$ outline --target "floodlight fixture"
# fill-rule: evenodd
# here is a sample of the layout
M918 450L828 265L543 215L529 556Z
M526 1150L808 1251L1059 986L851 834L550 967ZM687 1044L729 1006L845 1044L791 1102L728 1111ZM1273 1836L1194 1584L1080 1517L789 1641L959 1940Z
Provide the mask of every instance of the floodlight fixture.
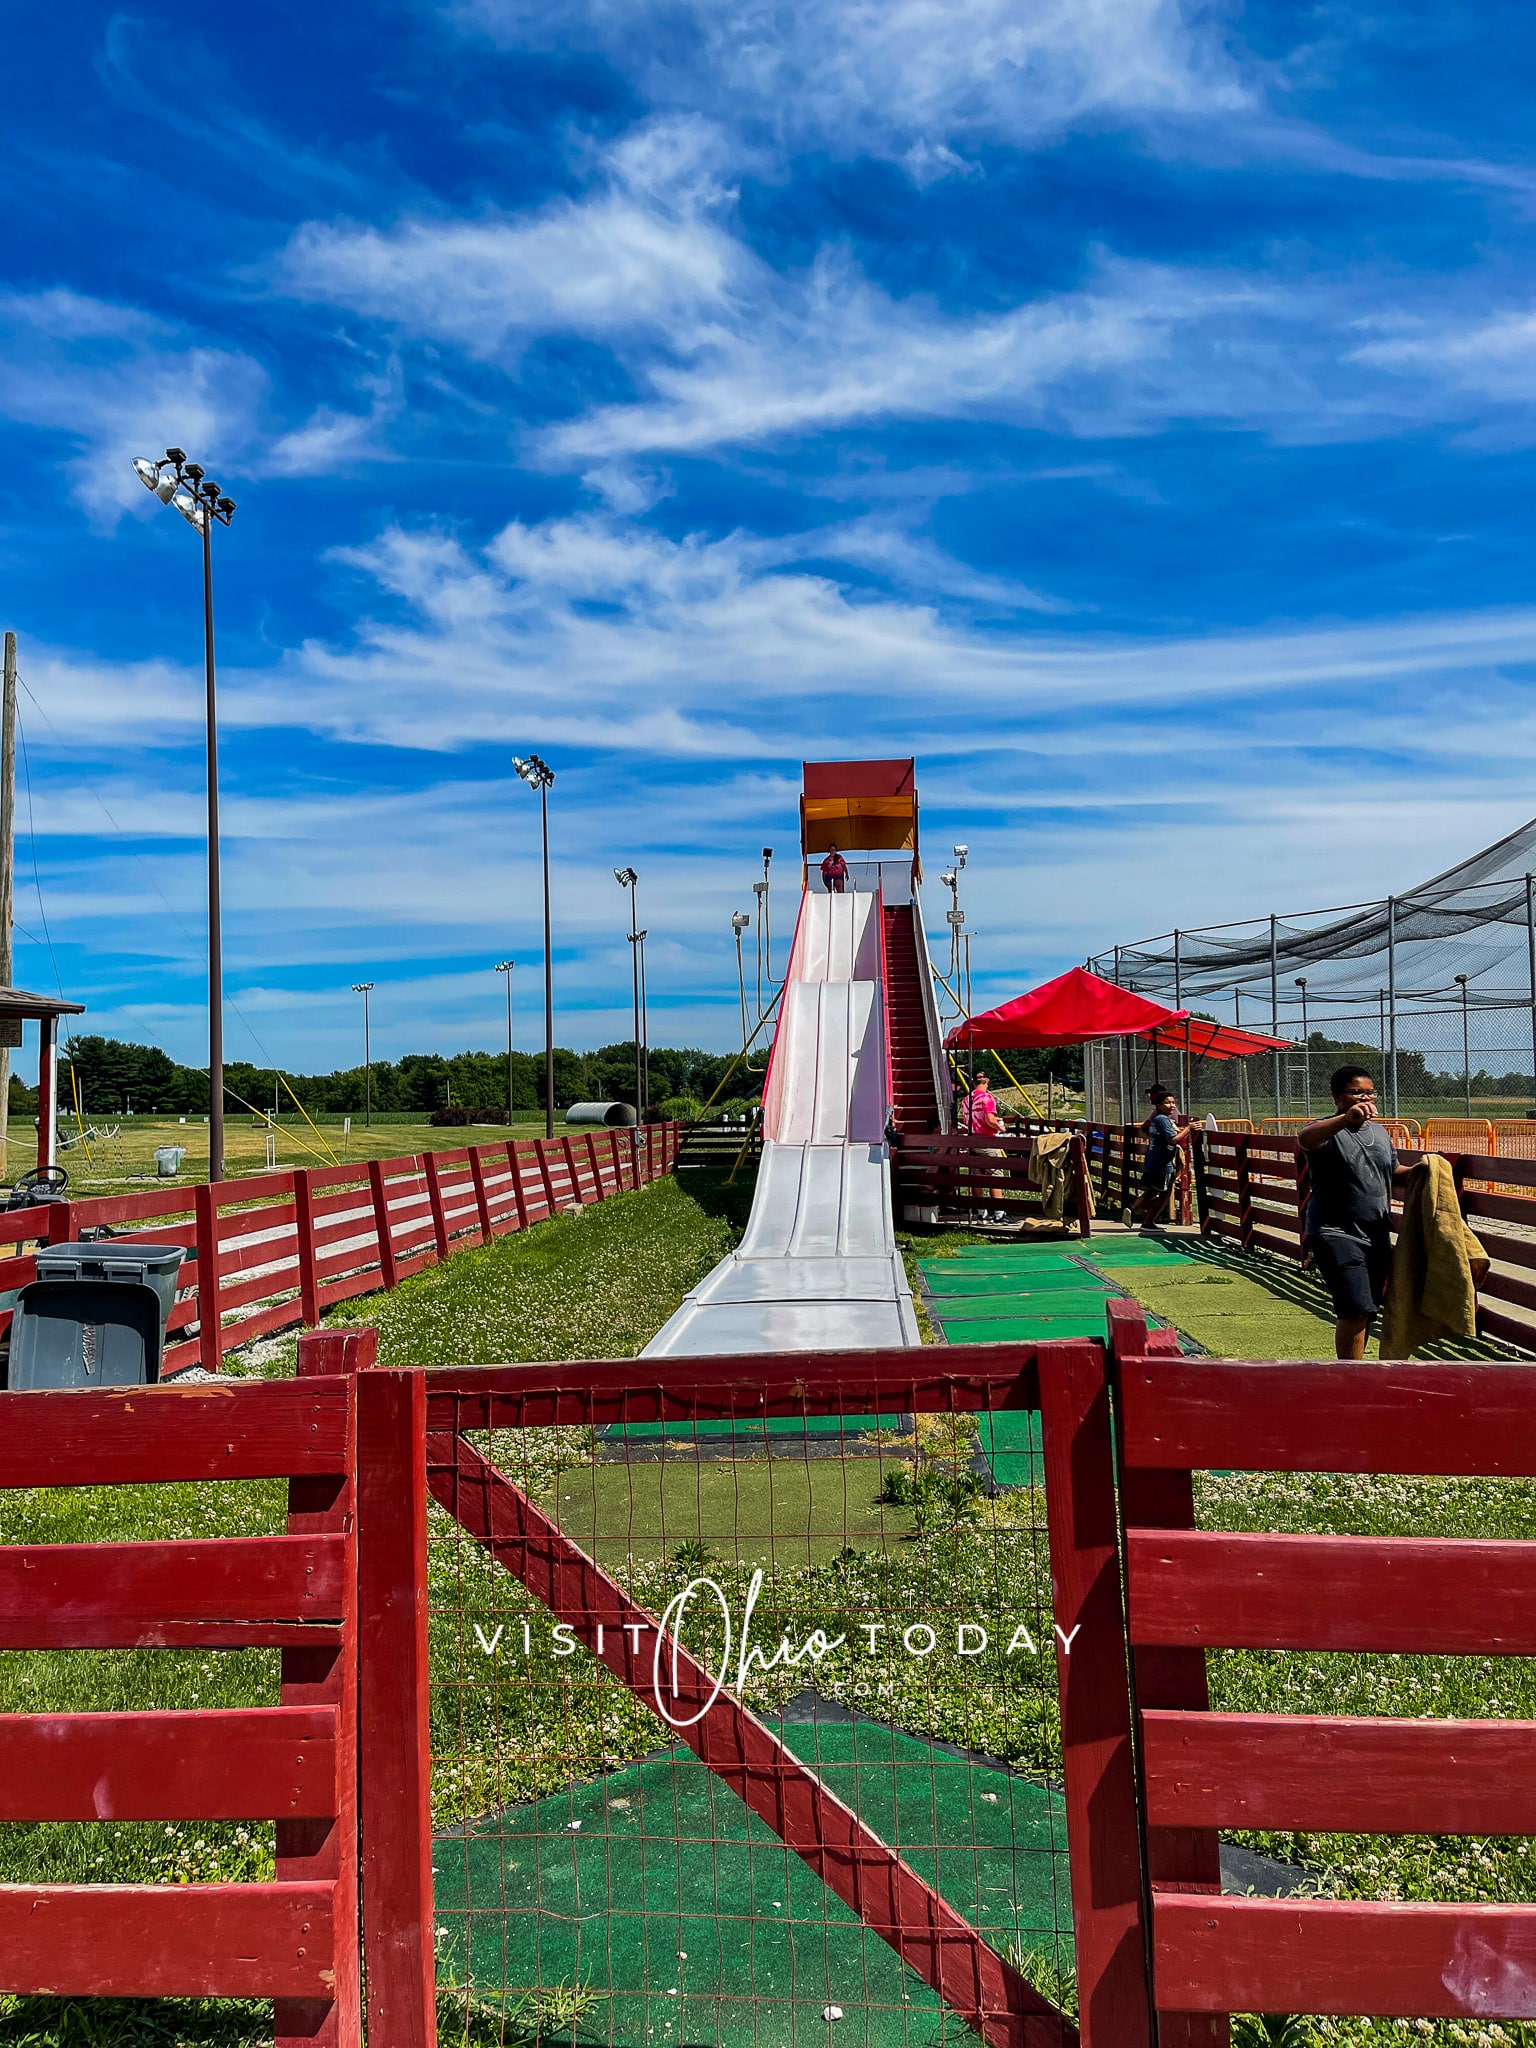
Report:
M731 923L733 932L739 937L750 925L751 921L750 914L738 911L732 914Z
M513 763L516 773L531 788L542 791L551 787L555 778L552 770L536 753L525 757L513 756Z
M221 897L217 764L217 729L211 538L212 524L230 526L236 507L198 463L189 462L183 449L171 445L161 459L133 458L132 467L141 482L163 503L171 504L203 538L206 703L208 910L209 918L209 978L210 1184L224 1178L224 1096Z
M633 887L638 881L637 872L631 867L613 869L616 882L622 887Z

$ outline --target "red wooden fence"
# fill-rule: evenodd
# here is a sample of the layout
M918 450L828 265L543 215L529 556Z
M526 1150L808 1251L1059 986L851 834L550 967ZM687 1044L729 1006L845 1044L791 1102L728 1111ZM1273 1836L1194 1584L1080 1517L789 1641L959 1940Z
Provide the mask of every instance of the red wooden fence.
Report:
M573 1207L649 1183L673 1170L680 1126L667 1124L490 1144L350 1166L286 1170L206 1187L175 1187L54 1204L0 1216L0 1247L19 1248L0 1261L0 1291L22 1287L35 1276L33 1258L18 1249L39 1240L62 1242L103 1224L130 1240L182 1244L186 1249L162 1369L167 1377L195 1364L217 1372L224 1354L270 1332L315 1324L337 1302L392 1286L465 1245L481 1244ZM208 1312L210 1273L218 1313Z
M277 2048L340 2048L360 2041L356 1795L357 1548L353 1524L354 1403L345 1382L232 1384L214 1404L200 1388L0 1395L0 1487L288 1477L288 1533L278 1536L131 1544L12 1546L0 1549L0 1646L23 1650L170 1645L200 1651L276 1644L283 1651L278 1705L234 1711L8 1715L0 1719L0 1816L9 1821L276 1820L276 1880L268 1884L0 1886L0 1982L8 1992L128 1997L181 1996L275 1998Z

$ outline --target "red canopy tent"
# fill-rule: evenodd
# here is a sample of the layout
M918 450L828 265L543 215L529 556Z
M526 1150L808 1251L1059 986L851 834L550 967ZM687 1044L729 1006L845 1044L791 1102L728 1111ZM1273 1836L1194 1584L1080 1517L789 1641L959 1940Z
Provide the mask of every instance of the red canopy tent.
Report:
M947 1037L947 1045L1006 1050L1068 1046L1098 1037L1146 1035L1162 1027L1178 1026L1189 1013L1170 1009L1077 967L1008 1003L957 1024Z
M1196 1057L1224 1060L1284 1047L1288 1042L1190 1016L1187 1011L1170 1009L1077 967L1036 989L955 1026L945 1042L950 1046L1000 1050L1063 1047L1105 1037L1133 1037Z

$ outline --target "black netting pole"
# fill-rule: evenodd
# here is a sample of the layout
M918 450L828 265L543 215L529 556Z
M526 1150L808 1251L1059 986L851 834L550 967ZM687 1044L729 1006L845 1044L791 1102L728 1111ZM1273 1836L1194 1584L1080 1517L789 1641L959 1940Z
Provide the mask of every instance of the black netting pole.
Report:
M1533 897L1533 876L1528 872L1524 878L1525 888L1530 996L1533 1067L1533 1104L1536 1104L1536 901Z
M1389 1078L1389 1095L1392 1116L1395 1120L1399 1114L1397 1056L1396 961L1396 897L1387 898L1388 920L1388 1020L1389 1042L1387 1055Z
M1270 923L1271 1033L1271 1037L1279 1038L1277 917L1271 913ZM1272 1052L1274 1111L1277 1123L1284 1112L1281 1097L1282 1078L1280 1049L1276 1046Z

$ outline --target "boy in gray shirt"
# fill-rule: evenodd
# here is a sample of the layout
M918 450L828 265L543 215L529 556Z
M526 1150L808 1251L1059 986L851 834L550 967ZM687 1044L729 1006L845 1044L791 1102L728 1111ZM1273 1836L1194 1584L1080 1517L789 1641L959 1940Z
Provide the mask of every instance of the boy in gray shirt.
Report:
M1358 1066L1343 1066L1329 1078L1337 1112L1302 1128L1298 1142L1309 1158L1311 1189L1305 1220L1306 1244L1329 1291L1336 1317L1336 1356L1342 1360L1363 1360L1368 1328L1384 1297L1393 1260L1388 1210L1393 1190L1406 1176L1390 1139L1379 1123L1373 1078Z

